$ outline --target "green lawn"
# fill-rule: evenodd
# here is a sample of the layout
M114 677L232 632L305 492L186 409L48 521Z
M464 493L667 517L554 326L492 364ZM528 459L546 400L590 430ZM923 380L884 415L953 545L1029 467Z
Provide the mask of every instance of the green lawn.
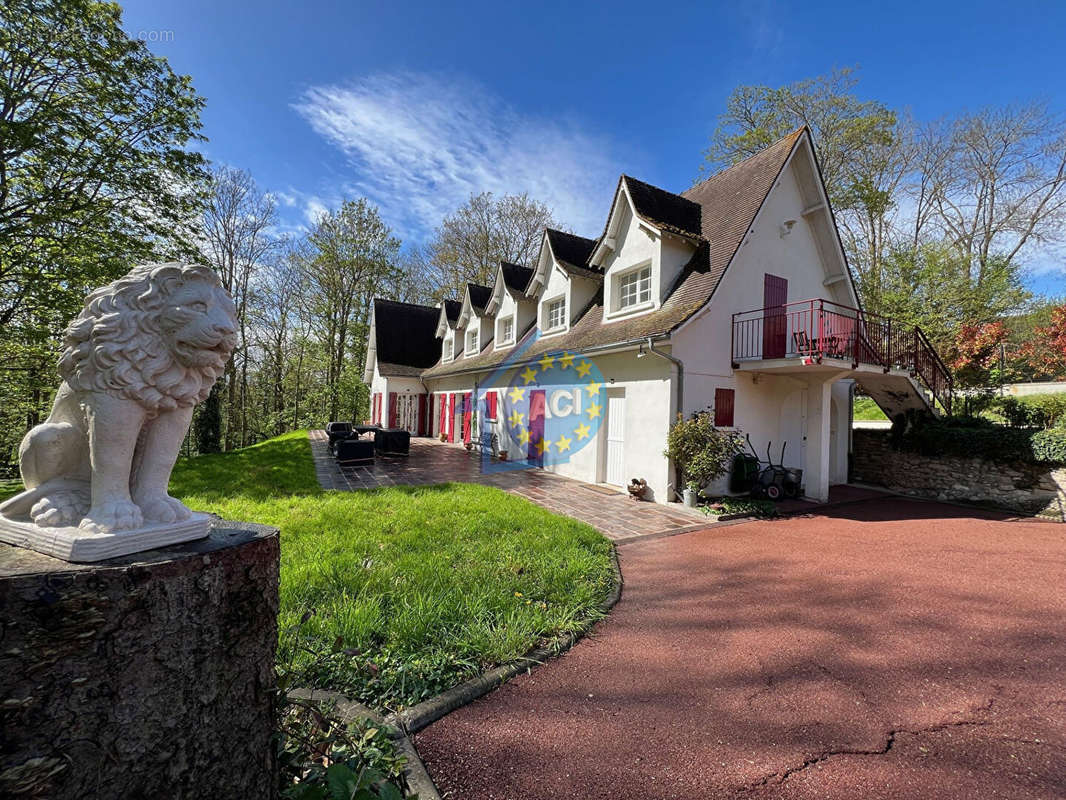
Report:
M872 398L864 396L856 396L854 399L853 412L855 420L871 421L878 420L887 420L887 416L884 413Z
M560 516L494 488L465 484L385 489L355 493L324 491L317 486L306 432L294 432L233 453L197 457L178 464L170 488L192 508L215 512L226 518L271 524L281 528L281 663L293 671L293 682L338 689L380 708L394 709L426 698L490 665L517 657L543 638L582 629L593 619L611 584L610 543L590 526Z

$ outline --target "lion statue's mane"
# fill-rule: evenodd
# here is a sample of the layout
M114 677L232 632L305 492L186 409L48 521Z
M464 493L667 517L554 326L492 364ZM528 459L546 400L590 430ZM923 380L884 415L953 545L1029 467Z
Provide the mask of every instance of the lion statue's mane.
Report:
M89 295L82 310L65 331L64 348L58 365L61 376L74 391L106 391L136 401L151 413L194 405L205 400L222 369L220 365L186 367L177 362L160 332L160 313L165 311L168 297L176 286L190 280L202 281L215 288L221 285L216 273L205 266L171 263L143 265Z

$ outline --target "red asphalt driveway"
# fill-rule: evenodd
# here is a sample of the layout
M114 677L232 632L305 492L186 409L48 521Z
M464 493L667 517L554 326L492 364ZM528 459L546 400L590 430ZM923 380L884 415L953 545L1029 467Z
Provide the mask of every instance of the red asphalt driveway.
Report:
M593 634L566 654L442 719L416 736L417 747L443 796L460 800L524 800L536 798L671 800L713 798L1066 798L1066 525L1004 521L975 511L888 497L803 518L748 523L620 546L625 585L621 601Z

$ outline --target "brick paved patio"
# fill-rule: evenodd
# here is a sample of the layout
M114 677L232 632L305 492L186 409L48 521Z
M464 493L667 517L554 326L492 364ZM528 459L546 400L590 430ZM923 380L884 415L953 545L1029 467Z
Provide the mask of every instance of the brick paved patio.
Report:
M412 438L409 456L378 456L373 466L357 467L339 467L329 452L327 438L323 430L309 432L317 477L324 489L353 491L399 485L425 485L453 481L490 485L523 497L547 509L588 523L618 543L645 537L701 530L715 524L714 520L683 507L636 501L610 487L588 484L536 469L525 469L502 472L482 471L480 454L467 452L464 447L427 438Z

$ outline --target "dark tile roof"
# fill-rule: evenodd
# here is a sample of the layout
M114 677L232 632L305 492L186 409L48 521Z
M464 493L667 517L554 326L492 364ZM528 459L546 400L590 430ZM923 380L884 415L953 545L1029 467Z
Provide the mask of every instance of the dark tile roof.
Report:
M504 261L501 261L501 268L503 273L505 285L509 289L520 293L525 291L534 273L533 269Z
M491 298L492 292L492 288L468 282L467 286L470 296L471 303L473 307L478 313L482 313Z
M406 374L403 370L412 371L414 375L438 362L441 355L441 344L436 335L440 311L437 307L417 305L376 298L374 304L375 348L379 371L383 374L392 375Z
M683 196L672 193L641 181L624 174L622 178L626 185L638 216L659 227L689 236L696 237L701 236L701 209L699 204Z
M448 321L453 325L457 322L461 311L462 305L461 301L451 300L443 300L444 307Z
M651 313L603 324L602 296L598 297L566 334L536 341L523 355L523 361L537 358L544 353L565 350L576 352L598 347L633 342L670 333L705 305L711 297L804 130L800 129L761 152L723 171L686 191L685 197L700 207L701 241L689 262L682 270L662 306ZM423 373L425 377L437 377L465 370L490 368L504 362L513 348L505 351L488 350L475 357L445 364L438 364Z
M578 267L588 269L588 261L598 241L589 239L572 234L548 228L546 232L553 253L556 259L567 266Z
M757 213L805 129L801 128L756 154L730 167L685 191L683 196L699 204L703 210L702 236L709 242L710 252L709 268L712 281L712 292L746 235Z

